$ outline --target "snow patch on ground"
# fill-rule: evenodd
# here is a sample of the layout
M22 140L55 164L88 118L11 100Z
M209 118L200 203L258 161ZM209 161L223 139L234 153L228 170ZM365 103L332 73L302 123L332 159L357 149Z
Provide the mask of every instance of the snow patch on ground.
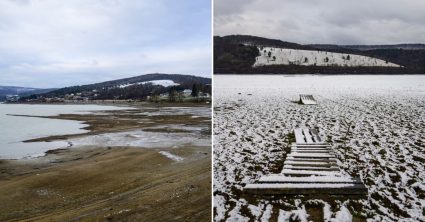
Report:
M268 222L270 219L272 215L273 211L272 208L273 210L273 206L269 204L270 205L267 205L266 209L265 209L261 218L261 222Z
M169 152L165 151L160 151L159 153L170 159L178 162L183 160L184 158L181 157L173 154Z
M332 220L330 221L339 222L351 222L353 218L353 217L348 209L344 206L342 206L340 210L336 213L336 217Z

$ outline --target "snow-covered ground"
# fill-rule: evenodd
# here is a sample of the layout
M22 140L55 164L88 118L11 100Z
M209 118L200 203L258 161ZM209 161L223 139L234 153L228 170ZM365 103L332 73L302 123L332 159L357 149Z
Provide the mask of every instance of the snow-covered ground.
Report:
M134 83L123 84L118 87L120 88L124 88L128 87L132 85L137 85L151 83L152 85L156 85L165 86L163 87L176 86L180 84L176 83L172 80L152 80L154 81L149 81Z
M160 151L159 153L170 159L179 162L177 161L182 161L184 158L181 157L166 151Z
M283 221L292 220L307 221L318 215L326 221L350 221L358 219L366 219L370 221L425 221L424 213L425 201L425 174L424 170L425 152L425 76L261 76L217 76L214 80L214 189L214 221ZM261 176L281 172L286 154L289 150L288 135L295 128L300 126L313 127L320 127L337 155L337 164L345 174L362 179L369 191L367 199L302 197L255 197L241 191L245 184L258 180ZM313 94L319 105L304 106L292 102L299 99L299 94ZM348 125L351 129L346 137Z
M301 50L281 48L267 47L259 47L260 52L260 56L257 57L254 66L277 65L287 65L294 64L292 65L314 66L312 65L321 66L338 66L357 67L361 66L388 67L400 67L400 65L388 62L387 61L370 57L358 55L337 53L322 51Z

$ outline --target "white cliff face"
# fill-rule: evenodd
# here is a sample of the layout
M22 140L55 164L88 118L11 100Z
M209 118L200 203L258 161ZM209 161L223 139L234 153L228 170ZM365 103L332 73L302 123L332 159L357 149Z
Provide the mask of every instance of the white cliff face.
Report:
M259 47L260 52L260 56L256 57L256 61L253 66L256 67L260 66L273 65L289 65L318 66L331 66L354 67L401 67L400 65L388 62L384 60L374 58L365 56L350 54L338 53L323 51L301 50L281 48L267 47Z

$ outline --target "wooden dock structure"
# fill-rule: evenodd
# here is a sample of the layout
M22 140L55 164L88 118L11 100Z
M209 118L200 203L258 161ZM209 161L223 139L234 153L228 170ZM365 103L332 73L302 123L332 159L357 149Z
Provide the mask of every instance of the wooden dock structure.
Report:
M342 174L337 165L336 157L329 144L325 143L319 135L318 130L305 128L298 128L294 130L296 142L291 145L291 152L287 155L282 172L279 174L270 175L261 177L256 183L248 184L243 188L247 192L256 194L273 195L323 194L340 195L367 195L367 189L359 178L355 178Z
M316 105L317 103L317 102L312 95L310 95L300 94L300 98L299 102L302 104L307 105Z

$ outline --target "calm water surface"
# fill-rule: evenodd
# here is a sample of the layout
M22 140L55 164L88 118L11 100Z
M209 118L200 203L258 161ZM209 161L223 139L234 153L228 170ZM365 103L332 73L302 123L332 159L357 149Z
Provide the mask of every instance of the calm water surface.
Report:
M42 142L24 143L21 141L49 136L69 134L77 134L87 132L81 128L88 126L79 121L51 119L47 118L12 116L15 115L52 116L63 114L80 114L89 113L93 111L130 109L126 107L120 107L93 105L37 105L15 104L0 104L0 159L15 159L33 157L44 155L44 151L69 146L66 142L59 141L57 142Z

